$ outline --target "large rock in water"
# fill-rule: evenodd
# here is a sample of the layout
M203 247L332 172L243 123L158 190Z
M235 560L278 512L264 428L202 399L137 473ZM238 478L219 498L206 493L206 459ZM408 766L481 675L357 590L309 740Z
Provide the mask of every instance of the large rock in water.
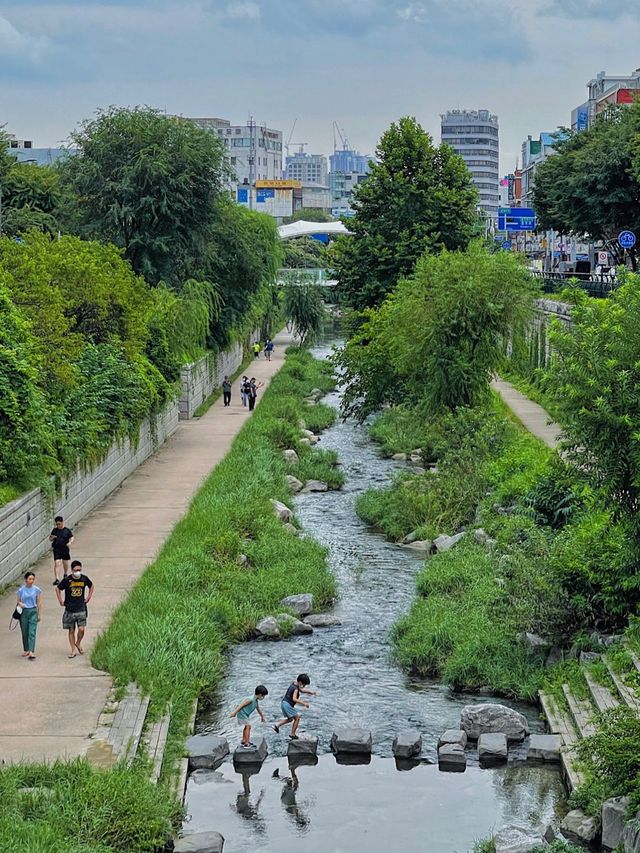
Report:
M337 617L332 614L326 613L321 613L319 614L311 614L303 618L303 622L315 628L327 628L341 625L341 621Z
M556 734L532 734L530 737L527 752L527 760L534 760L552 762L559 762L562 739L560 735Z
M531 828L513 825L501 828L494 838L495 844L495 853L527 853L537 848L545 848L548 846L546 840L540 832Z
M438 748L446 744L457 744L463 749L467 746L467 733L461 729L447 729L440 737L438 743Z
M313 595L309 593L307 594L302 594L292 595L282 599L280 603L282 607L292 611L301 617L310 614L313 610Z
M465 532L461 532L451 536L442 534L435 539L433 543L434 546L439 553L447 551L453 547L465 536Z
M506 762L508 757L507 737L502 733L486 733L479 736L478 743L478 753L479 759L482 764L494 764Z
M403 548L414 551L420 554L424 554L426 555L431 553L433 546L432 540L416 540L402 545Z
M222 835L216 832L202 832L192 834L176 840L174 843L174 853L223 853L224 839Z
M330 745L333 752L337 754L342 753L352 753L362 755L370 755L372 748L372 736L370 732L355 727L351 728L340 729L332 735Z
M189 759L189 768L192 770L205 769L216 769L230 752L229 746L226 739L217 735L207 734L202 735L194 735L188 738L187 743L187 748Z
M255 635L260 639L278 639L282 636L277 621L273 616L268 616L259 621L254 630Z
M281 633L290 636L298 636L313 634L313 627L309 624L298 619L288 614L280 614L276 617Z
M235 766L248 765L258 765L263 763L268 754L268 750L266 742L263 737L254 737L254 746L249 748L238 746L234 752L233 757L233 761Z
M293 514L292 510L279 500L274 499L270 499L274 512L280 521L284 522L282 523L290 522Z
M629 801L627 797L617 797L604 802L602 808L602 832L601 843L603 847L609 850L614 850L622 841L625 824L626 813Z
M439 770L450 772L464 772L466 768L466 755L463 747L457 743L446 743L438 748L438 760Z
M293 493L297 493L301 491L303 487L303 483L299 479L292 475L286 475L286 481L288 486ZM295 450L290 452L295 453Z
M522 741L529 732L528 722L522 714L508 707L495 703L483 703L475 705L468 705L463 708L461 714L461 728L466 732L469 739L476 740L484 733L502 733L506 735L508 741Z
M419 731L415 730L405 730L395 737L393 743L393 753L396 758L411 758L420 754L422 747L422 737Z
M310 736L301 736L296 740L289 740L287 752L288 758L296 758L313 756L317 756L318 738Z
M626 823L623 833L623 837L624 853L640 853L640 813L637 813L635 819Z
M303 493L328 492L328 484L325 482L317 480L308 480L301 491Z
M581 809L574 809L567 814L560 824L560 828L563 833L571 838L584 842L590 843L596 839L599 833L599 822L597 818L587 816Z

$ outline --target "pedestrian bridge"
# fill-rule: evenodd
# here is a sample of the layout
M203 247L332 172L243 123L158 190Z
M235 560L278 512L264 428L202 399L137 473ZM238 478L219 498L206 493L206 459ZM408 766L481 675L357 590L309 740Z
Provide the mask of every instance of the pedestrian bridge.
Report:
M341 221L323 222L311 222L302 220L278 227L278 233L282 240L286 240L304 236L316 236L325 235L334 236L345 235L350 233L346 227Z
M337 279L331 278L331 271L320 268L283 268L278 271L273 285L278 287L301 286L310 286L335 287L338 283Z

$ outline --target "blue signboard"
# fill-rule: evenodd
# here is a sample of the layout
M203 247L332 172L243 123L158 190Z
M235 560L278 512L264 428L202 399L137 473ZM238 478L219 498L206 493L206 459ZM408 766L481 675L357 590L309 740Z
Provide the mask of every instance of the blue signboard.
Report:
M271 188L269 189L256 189L256 201L259 205L259 203L265 203L266 200L275 198L275 189Z
M588 129L588 109L586 105L579 108L578 109L577 113L576 130L581 131Z
M535 231L537 226L535 211L531 208L505 207L500 207L498 213L498 230L504 232Z
M502 249L507 250L511 250L512 246L512 245L511 241L506 240L502 242Z
M238 203L248 203L249 199L248 192L248 188L237 188L237 199Z
M623 249L630 249L634 247L636 243L636 236L634 232L627 230L620 232L618 237L618 241L620 245Z

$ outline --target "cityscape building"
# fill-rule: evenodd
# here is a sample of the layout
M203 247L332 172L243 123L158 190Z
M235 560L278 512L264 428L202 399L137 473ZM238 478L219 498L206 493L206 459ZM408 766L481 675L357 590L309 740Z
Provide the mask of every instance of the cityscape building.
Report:
M327 156L320 154L309 154L301 150L293 154L286 157L285 173L284 178L298 180L305 184L318 184L324 187L328 187L328 169Z
M521 193L522 207L533 207L533 189L535 182L535 172L539 165L555 153L554 146L557 138L562 136L561 130L554 133L542 132L536 140L530 134L522 144L522 180Z
M451 110L441 115L441 141L452 147L455 152L462 157L470 171L479 195L479 206L491 221L497 220L499 201L499 128L498 117L485 109L479 110Z
M34 147L33 140L19 139L13 134L8 134L8 148L9 152L17 161L37 165L52 165L56 160L74 153L74 149L70 149L55 147Z
M598 115L602 114L609 107L617 104L622 105L632 103L634 99L640 97L640 67L627 76L608 76L605 71L599 72L596 77L587 83L588 96L586 101L571 111L571 128L577 131L582 131L592 127Z

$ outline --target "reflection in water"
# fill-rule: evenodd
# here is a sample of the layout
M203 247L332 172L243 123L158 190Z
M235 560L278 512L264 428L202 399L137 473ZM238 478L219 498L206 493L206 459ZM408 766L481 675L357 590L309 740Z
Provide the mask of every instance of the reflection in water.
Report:
M521 768L512 763L505 768L480 771L474 752L469 754L470 767L465 774L445 774L423 762L408 772L399 772L390 758L393 738L403 728L414 727L422 731L425 755L433 761L437 739L444 729L458 726L462 705L492 699L455 695L443 684L409 679L390 658L389 629L410 608L415 592L414 579L422 560L373 533L356 517L355 500L367 487L383 485L398 465L380 457L365 428L350 422L337 424L323 435L320 446L337 450L347 479L342 491L297 496L294 509L305 530L324 544L341 592L334 611L341 625L280 642L245 643L233 649L216 707L198 721L197 731L225 734L233 747L239 733L228 716L239 695L251 695L256 684L265 683L271 693L263 708L269 722L263 728L271 757L259 777L265 780L258 796L250 795L247 778L231 810L227 782L238 779L227 764L206 783L188 785L189 829L217 829L226 837L225 853L245 853L257 839L263 853L279 852L299 835L306 834L311 850L326 853L391 851L397 844L399 831L406 851L465 851L497 825L539 816L549 820L565 800L558 772L547 768ZM319 737L319 753L327 753L332 732L340 726L359 725L373 731L374 757L369 766L341 766L331 756L321 755L319 766L290 769L280 757L286 753L287 738L271 732L271 722L279 715L279 698L299 671L311 674L312 688L320 693L303 715L301 727ZM532 730L541 727L534 707L516 705L529 719ZM325 401L338 406L337 393Z

